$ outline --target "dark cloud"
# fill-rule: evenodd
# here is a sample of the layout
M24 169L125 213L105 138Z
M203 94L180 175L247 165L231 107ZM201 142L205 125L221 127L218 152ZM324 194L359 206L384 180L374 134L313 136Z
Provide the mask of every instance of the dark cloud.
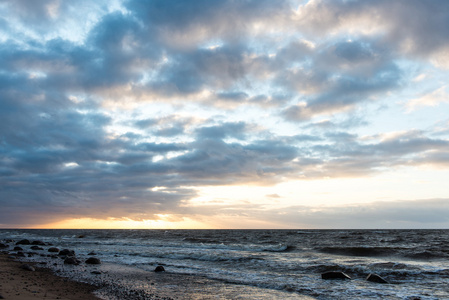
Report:
M285 109L282 114L290 121L306 121L318 115L337 113L353 109L364 102L376 100L381 96L399 87L402 76L402 72L394 62L386 50L369 41L348 42L339 40L333 45L323 45L317 50L312 58L308 58L307 66L296 70L291 70L279 76L278 83L286 87L296 90L304 95L301 99L302 103L293 105Z
M135 16L144 22L150 33L157 35L159 41L172 48L186 48L195 47L199 43L214 40L238 41L248 36L248 33L252 31L252 24L264 23L266 18L270 17L272 24L283 18L282 12L286 10L290 9L289 2L283 1L274 3L270 1L246 1L242 2L212 1L201 0L187 3L175 1L151 1L145 2L131 0L133 1L127 1L126 6ZM232 16L232 22L230 22L229 16Z
M383 41L394 47L398 51L417 56L426 57L437 55L442 51L446 51L449 44L447 40L449 16L449 7L448 3L435 0L423 2L419 1L397 1L393 2L380 0L376 1L361 0L357 1L312 1L302 8L298 26L305 32L315 35L324 35L342 33L349 31L360 35L373 34Z

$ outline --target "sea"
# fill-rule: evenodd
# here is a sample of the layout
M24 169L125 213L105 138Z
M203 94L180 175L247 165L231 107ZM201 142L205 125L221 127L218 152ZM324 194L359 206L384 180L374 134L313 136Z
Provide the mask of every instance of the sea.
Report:
M406 299L410 300L439 299L449 299L449 230L51 230L2 229L0 233L0 240L10 242L10 254L15 242L22 239L39 240L53 247L74 250L81 264L77 266L63 264L63 259L49 257L48 246L21 260L40 263L52 269L56 274L75 280L97 284L100 288L96 295L104 299ZM349 276L350 280L323 280L321 274L330 271L343 272ZM103 262L99 265L88 265L83 262L94 253ZM365 280L369 274L377 274L388 282L383 284ZM163 266L166 272L153 272L157 266ZM31 246L21 246L26 254Z

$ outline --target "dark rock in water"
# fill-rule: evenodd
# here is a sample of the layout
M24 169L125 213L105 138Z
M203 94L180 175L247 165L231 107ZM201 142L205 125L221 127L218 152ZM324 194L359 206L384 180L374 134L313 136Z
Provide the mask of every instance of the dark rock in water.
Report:
M41 247L37 246L33 246L31 247L30 248L30 249L35 250L45 250Z
M35 268L27 264L24 264L20 266L20 268L28 271L35 271Z
M165 272L165 270L163 266L157 266L154 271L155 272Z
M34 241L30 244L35 245L45 246L46 245L43 241L37 240Z
M85 262L87 264L101 264L101 262L98 258L92 257L88 258Z
M87 254L93 256L94 255L98 255L94 252L91 252Z
M0 244L0 249L9 248L9 245L8 245L1 243Z
M18 251L16 255L16 257L25 257L25 254L23 252L19 251Z
M23 251L23 248L18 246L15 246L13 250L16 251Z
M56 252L54 253L58 252L58 254L60 250L59 249L55 247L52 247L48 249L48 252Z
M75 256L75 254L74 250L64 249L60 251L58 255L63 256Z
M85 235L81 234L83 235L80 235L76 238L85 238Z
M101 271L92 271L91 274L99 275L102 274Z
M76 265L80 264L80 261L77 259L73 257L68 257L64 260L64 264Z
M366 279L368 281L379 283L386 284L384 283L389 283L389 282L385 280L385 279L380 276L376 274L369 274Z
M326 272L321 274L322 279L351 279L348 275L342 272L332 271L328 272Z
M22 240L17 242L16 245L30 245L31 243L28 239L24 239Z

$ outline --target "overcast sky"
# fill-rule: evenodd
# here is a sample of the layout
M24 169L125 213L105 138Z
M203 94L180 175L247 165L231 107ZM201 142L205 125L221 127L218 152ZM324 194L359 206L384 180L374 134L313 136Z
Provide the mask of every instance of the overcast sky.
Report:
M0 227L215 228L449 228L449 1L432 0L288 1L255 0L235 1L176 1L0 0Z

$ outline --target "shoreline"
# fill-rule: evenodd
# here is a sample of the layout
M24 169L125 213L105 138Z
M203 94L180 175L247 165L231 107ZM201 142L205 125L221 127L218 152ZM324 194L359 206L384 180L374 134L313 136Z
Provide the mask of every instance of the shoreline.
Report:
M77 266L65 265L61 259L55 260L41 255L30 258L11 257L15 255L11 249L0 251L0 299L23 300L31 299L90 300L119 299L123 300L132 299L155 299L162 300L185 299L195 299L210 300L219 297L223 299L254 299L254 295L259 295L258 299L274 300L279 299L312 300L316 298L293 293L261 288L244 285L222 282L197 275L193 276L173 273L169 271L157 273L138 269L128 266L106 263L96 266L81 265ZM26 264L33 267L34 271L26 270L20 267ZM99 275L93 275L94 269Z
M29 299L49 299L72 300L99 300L100 298L94 295L94 292L100 288L94 285L75 281L62 277L56 275L48 268L38 263L26 263L35 269L35 271L26 270L21 268L24 263L8 257L8 253L0 253L0 299L22 300Z

